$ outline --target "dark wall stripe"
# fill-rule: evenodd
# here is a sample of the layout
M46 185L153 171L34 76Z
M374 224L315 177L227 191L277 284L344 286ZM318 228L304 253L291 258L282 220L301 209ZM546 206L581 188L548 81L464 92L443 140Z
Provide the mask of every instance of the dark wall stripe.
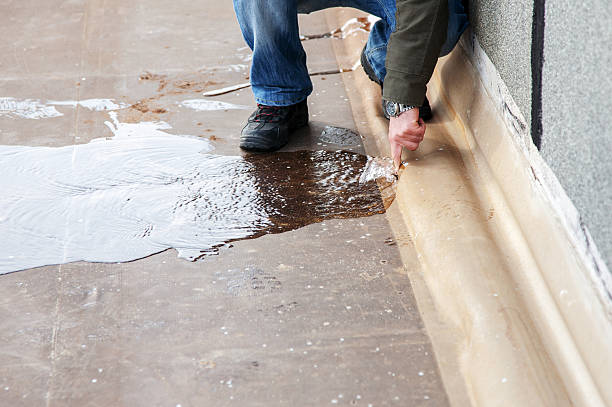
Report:
M534 0L532 27L531 62L532 89L531 102L531 133L534 144L540 149L542 140L542 74L544 59L544 43L545 21L545 0Z

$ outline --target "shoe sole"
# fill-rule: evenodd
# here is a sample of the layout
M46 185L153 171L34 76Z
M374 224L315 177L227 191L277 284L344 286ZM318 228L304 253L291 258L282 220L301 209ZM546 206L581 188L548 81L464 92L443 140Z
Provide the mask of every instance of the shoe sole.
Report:
M247 142L241 142L240 147L244 151L261 153L272 152L284 147L287 143L278 146L270 147L262 147L263 143L259 143L256 141L251 141Z

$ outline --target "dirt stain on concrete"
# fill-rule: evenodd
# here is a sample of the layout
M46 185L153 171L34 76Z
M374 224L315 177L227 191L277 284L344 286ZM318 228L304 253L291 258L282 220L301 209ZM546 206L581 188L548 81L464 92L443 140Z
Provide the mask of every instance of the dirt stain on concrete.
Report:
M146 71L139 75L139 81L148 82L158 82L157 92L166 91L160 96L173 95L191 92L200 93L206 90L210 86L217 85L220 83L204 77L202 73L194 73L190 75L183 75L183 78L177 78L173 79L163 74L157 74Z

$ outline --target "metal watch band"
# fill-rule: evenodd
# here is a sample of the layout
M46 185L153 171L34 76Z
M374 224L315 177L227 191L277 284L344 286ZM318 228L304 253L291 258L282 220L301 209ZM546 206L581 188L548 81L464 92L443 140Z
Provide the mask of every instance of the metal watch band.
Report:
M398 115L406 111L416 108L418 106L410 105L398 104L399 108L399 112Z
M387 114L391 117L396 117L400 115L402 113L418 106L409 105L405 105L400 103L385 100L384 106Z

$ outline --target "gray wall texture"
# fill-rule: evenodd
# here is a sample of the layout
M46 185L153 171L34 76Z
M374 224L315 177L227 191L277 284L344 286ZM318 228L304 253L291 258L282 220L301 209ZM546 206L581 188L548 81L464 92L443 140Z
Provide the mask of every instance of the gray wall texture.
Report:
M533 0L469 0L469 12L471 28L489 58L493 62L528 123L531 121L531 40Z
M541 149L542 156L553 170L579 211L608 267L612 269L612 230L611 226L612 210L612 2L608 0L546 0L543 77L542 82L542 119L543 131Z
M612 0L545 0L544 37L544 60L542 70L542 127L541 154L555 173L580 213L608 267L612 267ZM532 71L531 58L534 0L470 0L470 17L472 28L485 51L497 69L528 123L531 124Z

